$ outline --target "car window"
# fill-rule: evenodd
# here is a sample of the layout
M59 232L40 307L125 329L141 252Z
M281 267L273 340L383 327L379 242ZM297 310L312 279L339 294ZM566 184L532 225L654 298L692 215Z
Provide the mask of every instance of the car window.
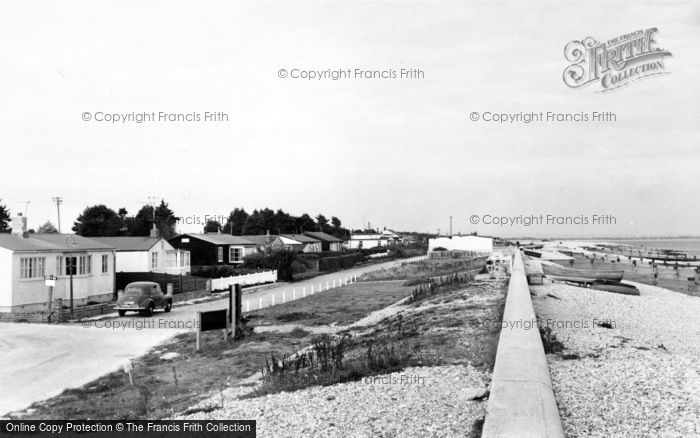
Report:
M125 291L126 296L127 295L136 296L141 295L145 292L144 291L141 287L135 286L131 286L133 287L127 287Z

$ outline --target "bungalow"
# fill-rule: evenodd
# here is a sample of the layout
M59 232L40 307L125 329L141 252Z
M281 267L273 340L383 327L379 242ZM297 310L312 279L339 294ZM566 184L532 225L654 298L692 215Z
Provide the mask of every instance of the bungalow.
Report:
M157 237L141 236L136 237L124 236L122 237L95 237L91 239L114 247L116 251L116 272L146 272L165 273L179 275L185 275L191 272L189 251L176 249L165 239Z
M278 236L272 243L272 248L282 248L291 249L296 251L305 253L318 252L322 251L321 241L315 238L307 236L303 234L283 234Z
M304 235L321 241L321 247L322 251L329 251L338 252L342 250L344 240L341 239L326 233L322 232L304 232Z
M227 234L213 233L198 234L194 233L182 234L167 241L176 249L184 251L189 251L191 264L196 266L199 265L239 265L243 263L244 257L256 251L256 247L255 243L241 237Z
M272 244L278 236L276 235L270 235L269 233L264 235L244 235L240 237L251 242L255 244L255 250L258 252L265 252L269 248L271 248ZM245 254L248 255L248 253Z
M12 234L0 233L0 312L30 312L47 310L48 292L44 276L57 276L53 290L53 299L61 298L67 306L71 296L71 282L73 293L73 305L79 305L94 301L99 302L112 300L115 292L115 250L109 245L77 235L55 234L31 234L26 231L26 218L21 216L12 219Z
M349 243L350 249L364 249L387 246L400 243L402 239L399 235L391 230L384 229L383 231L375 233L368 233L352 234Z

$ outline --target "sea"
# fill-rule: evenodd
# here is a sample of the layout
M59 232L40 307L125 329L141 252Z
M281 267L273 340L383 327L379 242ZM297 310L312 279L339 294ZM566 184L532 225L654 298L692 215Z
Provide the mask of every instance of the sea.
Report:
M676 238L628 239L605 239L612 243L620 243L632 245L638 247L642 247L658 249L665 249L681 251L691 255L696 255L700 257L700 238Z

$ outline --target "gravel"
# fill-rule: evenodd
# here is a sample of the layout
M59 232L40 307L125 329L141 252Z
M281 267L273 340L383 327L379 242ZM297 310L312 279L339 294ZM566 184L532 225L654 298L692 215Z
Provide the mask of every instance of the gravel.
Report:
M635 283L641 296L628 296L565 285L548 283L542 286L533 286L535 309L542 324L550 326L565 348L562 354L548 354L550 371L566 435L570 437L589 436L700 436L700 299L653 286ZM613 328L600 327L601 322L608 322Z
M219 406L211 412L198 412L175 419L257 419L258 437L305 436L344 437L444 437L468 436L473 427L475 420L484 416L487 402L485 398L490 380L490 374L467 365L408 368L400 372L367 378L359 381L328 386L315 386L302 390L243 400L237 398L252 391L250 386L231 387L223 392L224 407L221 408L221 394L201 402L200 407Z

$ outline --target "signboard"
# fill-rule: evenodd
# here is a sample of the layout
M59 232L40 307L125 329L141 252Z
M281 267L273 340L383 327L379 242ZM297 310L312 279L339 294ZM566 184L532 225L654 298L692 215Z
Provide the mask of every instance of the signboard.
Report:
M196 350L199 351L201 343L201 332L216 330L222 330L223 334L223 339L226 340L227 338L229 323L228 309L223 309L219 310L202 312L198 312L199 325L196 334Z
M52 275L48 276L45 276L45 285L48 287L55 287L56 281L56 277Z
M227 309L222 309L220 310L210 311L204 312L200 312L200 332L222 329L226 329L228 327L227 322Z

